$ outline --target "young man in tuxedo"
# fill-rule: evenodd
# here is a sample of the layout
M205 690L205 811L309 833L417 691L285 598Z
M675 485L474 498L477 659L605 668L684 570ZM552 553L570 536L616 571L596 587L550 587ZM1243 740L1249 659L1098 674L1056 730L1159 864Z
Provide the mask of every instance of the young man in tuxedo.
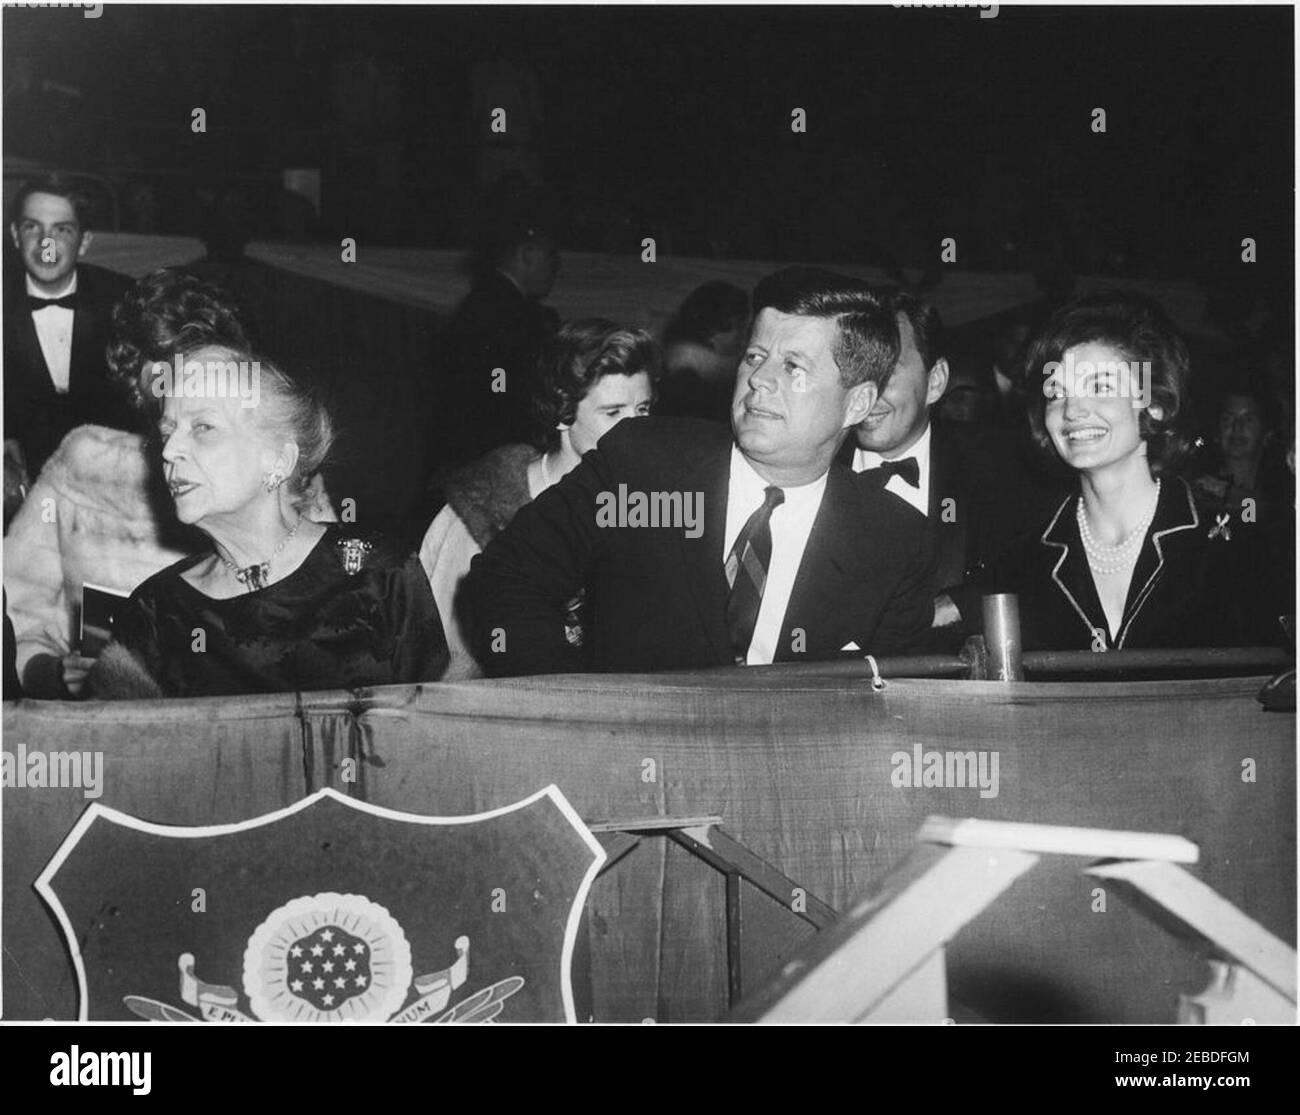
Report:
M927 634L933 613L924 520L889 493L870 489L834 461L847 432L867 416L897 356L897 329L890 314L864 283L819 270L787 269L763 280L754 292L755 321L736 378L731 429L695 419L650 418L616 425L570 474L523 509L474 562L468 580L478 655L486 672L496 676L582 671L633 672L806 661L908 652ZM581 648L566 639L566 604L583 592Z
M26 183L16 196L9 231L14 250L4 268L4 432L6 456L21 460L31 481L68 432L85 423L131 430L132 418L125 392L110 379L106 358L113 308L131 284L127 278L81 262L93 238L85 226L85 204L72 183L53 175Z
M866 486L892 494L924 516L935 557L933 588L935 633L928 641L927 650L955 651L966 634L979 627L978 603L961 591L961 585L1021 532L1033 526L1037 511L1048 512L1017 467L1010 449L984 430L961 431L932 422L931 411L947 390L949 375L940 316L931 303L899 291L887 299L899 331L899 355L891 376L866 418L856 428L840 455Z

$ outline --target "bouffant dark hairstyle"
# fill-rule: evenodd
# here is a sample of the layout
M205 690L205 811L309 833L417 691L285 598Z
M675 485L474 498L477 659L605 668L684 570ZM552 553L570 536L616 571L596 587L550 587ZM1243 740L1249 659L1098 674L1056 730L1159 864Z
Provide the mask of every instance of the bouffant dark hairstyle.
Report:
M108 365L113 378L126 392L133 405L145 416L156 416L160 402L150 389L152 363L172 361L173 357L209 344L244 350L250 347L250 337L235 301L227 292L186 272L165 268L142 278L131 288L113 310L113 336L107 350Z
M1104 291L1074 299L1057 310L1030 343L1024 363L1029 424L1035 444L1052 459L1057 457L1045 424L1049 365L1063 362L1067 350L1088 343L1103 344L1120 352L1126 362L1150 363L1150 397L1139 413L1139 432L1147 447L1148 465L1154 477L1175 470L1188 453L1191 442L1187 413L1190 360L1186 346L1161 304L1148 297L1124 291Z
M546 345L539 362L540 382L534 401L534 446L543 451L553 451L559 444L558 425L573 423L580 402L601 378L614 374L630 376L645 372L650 379L652 390L656 390L662 374L662 356L659 347L650 334L640 328L626 328L606 319L593 318L566 323Z
M883 390L898 358L900 345L895 315L866 282L823 269L811 267L788 267L765 277L755 286L752 299L754 316L768 308L787 314L831 319L837 323L839 333L831 351L843 386L849 388L871 381Z
M728 332L741 326L748 320L750 304L748 294L741 288L723 280L713 280L696 287L684 300L663 332L664 345L684 340L705 346L715 334Z

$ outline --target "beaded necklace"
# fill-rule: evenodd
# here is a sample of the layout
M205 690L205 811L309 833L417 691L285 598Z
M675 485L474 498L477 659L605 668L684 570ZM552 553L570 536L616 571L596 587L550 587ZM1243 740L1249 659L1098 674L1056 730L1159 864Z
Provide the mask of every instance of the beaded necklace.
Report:
M288 544L297 534L303 518L299 516L292 528L276 548L270 557L263 561L241 568L229 560L217 549L216 553L219 559L233 574L236 580L251 593L264 588L269 582L271 562L280 555Z
M1078 501L1076 515L1078 526L1090 569L1098 575L1116 575L1130 570L1135 564L1147 531L1154 518L1159 501L1161 482L1157 479L1155 497L1148 512L1130 534L1114 546L1103 545L1096 540L1090 529L1082 496Z

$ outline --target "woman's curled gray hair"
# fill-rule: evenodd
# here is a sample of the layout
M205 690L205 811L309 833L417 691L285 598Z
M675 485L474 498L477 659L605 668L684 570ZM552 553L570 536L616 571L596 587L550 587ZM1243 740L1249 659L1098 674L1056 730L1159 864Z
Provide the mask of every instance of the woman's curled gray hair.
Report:
M203 348L229 361L247 362L256 378L256 404L252 409L254 422L276 443L295 442L298 448L298 460L286 483L295 507L305 515L320 498L313 482L326 462L336 437L333 421L318 391L287 372L274 362L249 350L220 345L208 345Z

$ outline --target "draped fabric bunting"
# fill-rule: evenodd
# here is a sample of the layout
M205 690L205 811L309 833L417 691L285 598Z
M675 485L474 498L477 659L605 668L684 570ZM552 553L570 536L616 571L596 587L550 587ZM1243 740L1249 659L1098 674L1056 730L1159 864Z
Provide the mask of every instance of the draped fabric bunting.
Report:
M103 753L102 803L152 822L190 825L231 822L272 811L327 785L383 807L450 816L497 808L555 782L586 822L718 816L724 829L807 891L841 909L900 863L928 814L1177 833L1201 846L1196 875L1284 940L1295 943L1295 715L1264 713L1254 699L1263 679L1141 683L1043 684L897 680L876 694L866 684L795 676L775 668L730 674L544 678L380 690L367 694L293 694L226 701L69 705L26 703L4 709L4 750L30 768L35 753ZM1087 861L1050 856L960 934L949 949L950 992L962 1008L992 1021L1173 1022L1179 992L1199 992L1210 978L1202 949L1180 942L1080 872ZM726 1012L727 974L723 878L677 845L647 837L593 885L587 927L595 1017L605 1020L716 1020ZM28 786L6 788L3 815L5 1016L66 1018L76 1010L72 971L57 931L31 884L88 803L84 789ZM753 987L813 930L776 902L746 886L743 899L743 980Z

